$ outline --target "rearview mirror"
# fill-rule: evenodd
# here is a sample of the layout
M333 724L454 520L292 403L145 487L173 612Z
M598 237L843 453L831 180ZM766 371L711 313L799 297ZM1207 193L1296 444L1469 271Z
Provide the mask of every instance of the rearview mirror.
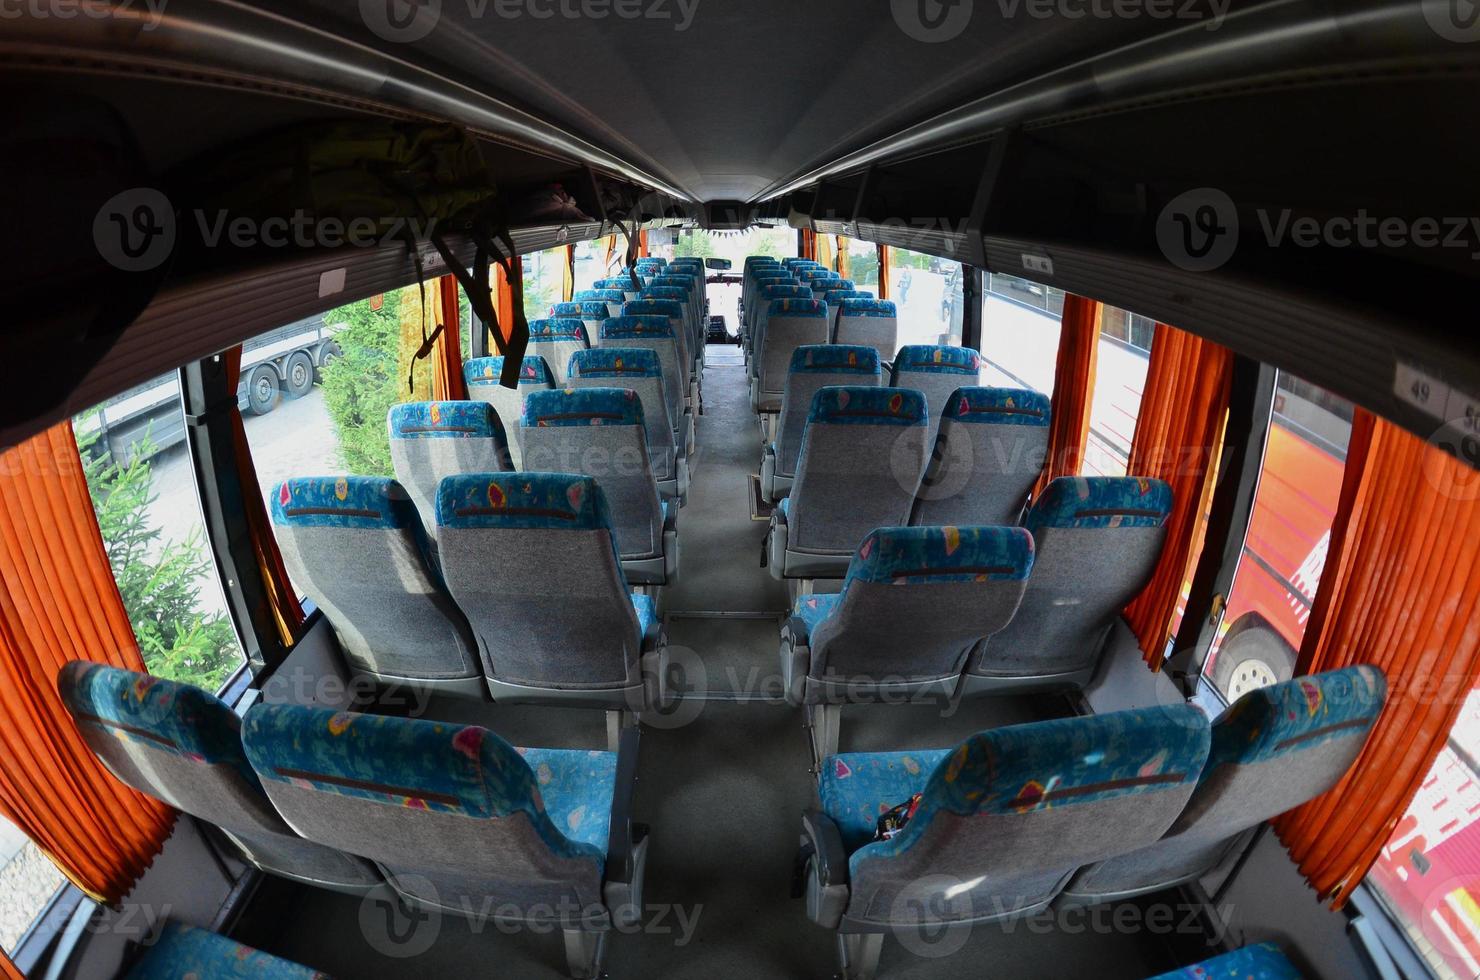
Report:
M731 269L733 264L731 260L720 258L708 258L704 261L707 269L721 271L727 271Z

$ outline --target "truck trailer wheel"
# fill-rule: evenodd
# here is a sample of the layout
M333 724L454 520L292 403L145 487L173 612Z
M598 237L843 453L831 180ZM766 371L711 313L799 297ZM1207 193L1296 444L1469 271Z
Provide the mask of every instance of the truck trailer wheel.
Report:
M253 414L259 416L265 415L274 410L278 403L280 393L277 374L272 368L266 365L260 365L251 373L247 386L248 410Z
M312 360L306 352L298 351L289 357L286 367L285 388L287 396L291 398L300 398L313 388L315 373Z

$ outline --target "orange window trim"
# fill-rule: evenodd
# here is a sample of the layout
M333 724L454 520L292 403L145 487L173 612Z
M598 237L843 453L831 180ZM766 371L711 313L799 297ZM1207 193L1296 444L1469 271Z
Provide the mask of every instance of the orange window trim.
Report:
M493 268L494 278L494 301L501 343L499 352L503 351L503 346L509 342L514 328L516 303L515 290L513 284L501 265L495 264ZM522 280L523 270L522 257L516 255L512 260L512 275ZM498 352L490 351L492 355Z
M565 259L562 274L561 302L568 303L573 301L575 289L576 261L576 250L574 245L566 245L565 250Z
M876 249L878 260L878 297L882 300L890 299L891 261L890 251L887 246L877 244Z
M176 816L172 809L127 787L108 772L82 738L59 696L56 677L66 663L79 659L143 672L144 664L112 572L96 519L70 422L63 422L0 454L0 705L6 723L0 727L0 811L48 856L68 879L97 901L113 903L128 893L169 837Z
M1066 293L1061 321L1060 341L1055 368L1055 382L1046 466L1033 494L1036 499L1053 479L1066 476L1078 476L1081 471L1088 441L1101 331L1101 305L1096 301Z
M463 356L461 348L461 314L459 285L454 275L441 276L438 282L438 307L441 324L445 325L438 338L433 357L433 399L441 401L463 401L469 399L463 369Z

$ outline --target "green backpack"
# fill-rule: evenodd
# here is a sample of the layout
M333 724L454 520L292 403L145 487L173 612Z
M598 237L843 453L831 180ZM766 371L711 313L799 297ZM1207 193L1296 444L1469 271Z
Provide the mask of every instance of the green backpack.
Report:
M183 183L183 197L203 217L183 225L201 233L200 247L212 247L225 222L244 217L259 223L301 217L306 227L354 230L354 239L404 240L415 256L420 279L421 265L417 241L429 238L468 296L473 312L482 320L505 363L501 384L515 389L529 338L518 276L512 273L516 250L507 227L497 185L476 142L462 127L369 119L321 121L294 125L257 138L191 166ZM490 261L500 264L515 292L513 321L507 341L498 326L489 277ZM457 259L447 241L457 234L471 238L476 248L472 269ZM429 336L423 322L423 344L416 357L425 359L445 325L439 324Z

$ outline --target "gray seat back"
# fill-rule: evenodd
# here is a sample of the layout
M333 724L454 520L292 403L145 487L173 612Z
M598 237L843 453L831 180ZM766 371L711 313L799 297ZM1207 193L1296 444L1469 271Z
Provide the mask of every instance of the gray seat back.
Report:
M523 359L517 390L505 388L500 384L504 361L503 357L490 357L471 360L465 363L464 374L470 398L492 405L506 433L510 436L509 448L514 470L522 469L522 449L519 442L519 420L522 416L524 400L530 392L548 390L554 388L554 375L544 357L530 355Z
M806 345L797 348L793 353L785 388L776 440L776 474L788 477L795 475L803 434L816 392L826 386L876 386L882 383L881 364L873 348L837 345Z
M820 596L799 600L825 602L832 611L812 632L809 701L858 700L857 693L873 688L959 678L976 643L1007 625L1019 605L1034 560L1032 535L1020 527L880 527L869 534L855 554L838 597Z
M641 299L626 303L623 308L623 318L663 317L667 319L677 348L678 382L682 393L687 394L691 383L694 360L689 346L688 329L683 306L676 301L664 300Z
M839 299L834 317L834 339L836 343L872 346L884 362L892 361L898 349L898 327L896 306L892 301L880 300L871 297L847 296ZM930 402L933 414L939 412L939 407ZM905 387L913 387L913 384L901 384Z
M1172 886L1207 873L1220 862L1239 834L1309 801L1333 788L1358 758L1385 703L1386 679L1377 668L1361 666L1293 680L1248 693L1213 723L1210 755L1191 799L1163 838L1149 847L1119 855L1079 873L1069 887L1069 894L1087 899L1108 900Z
M438 517L443 569L449 589L469 619L489 677L502 683L549 689L618 689L640 684L642 634L618 557L606 499L595 479L573 474L523 473L475 475L445 479L439 492Z
M863 846L850 857L849 920L910 926L1002 918L1030 913L1048 906L1077 867L1157 840L1184 808L1208 755L1208 719L1194 706L1179 705L1005 727L979 733L955 748L928 776L916 814L895 838Z
M686 386L684 373L679 364L681 357L673 326L666 316L624 316L609 319L603 324L599 344L601 348L629 348L650 350L656 354L661 368L667 415L676 425L680 425L684 413Z
M607 310L602 319L621 315L621 308L627 301L627 293L621 290L587 290L574 293L574 302L585 304L592 303L603 303ZM589 334L593 338L599 335L599 323L598 328Z
M922 394L916 391L877 387L826 387L816 393L805 429L796 478L787 507L789 549L823 555L851 555L872 529L905 524L916 484L924 467L927 412Z
M980 375L981 358L979 353L967 348L938 345L917 345L901 348L895 357L890 382L895 386L920 390L925 394L931 415L931 423L928 435L929 444L933 447L945 405L958 388L976 386Z
M911 523L924 526L961 524L1014 525L1020 522L1025 502L1046 461L1051 411L1051 400L1040 393L1023 389L967 387L959 389L947 401L931 459L916 495Z
M1036 543L1035 567L1023 601L1012 623L986 643L971 672L993 677L1039 677L1088 671L1097 663L1107 635L1127 604L1142 590L1159 561L1172 504L1172 489L1163 481L1134 478L1073 477L1054 480L1033 507L1026 523Z
M555 386L559 387L565 383L567 366L572 355L591 346L585 322L579 317L563 317L557 313L551 318L531 321L528 325L530 334L527 355L543 357L550 369Z
M759 290L756 301L755 317L751 325L751 349L750 376L754 378L760 375L762 352L765 348L766 329L769 316L777 301L810 301L814 298L810 290L803 286L790 286L766 285ZM818 342L827 342L825 338Z
M765 329L760 336L756 359L759 365L759 408L779 412L793 355L798 347L827 344L828 338L827 313L826 305L816 300L783 300L771 300L767 313Z
M435 551L435 510L437 490L443 477L462 473L507 471L514 468L506 434L496 412L489 403L471 402L409 403L393 406L388 413L390 451L397 478L412 500Z
M526 402L523 422L526 462L532 471L578 473L597 479L609 505L619 553L623 560L645 559L663 554L664 517L656 479L650 467L642 405L635 389L608 387L533 393Z
M631 389L636 392L641 404L653 474L660 482L676 478L676 451L679 430L668 414L661 366L657 353L650 349L610 347L581 352L571 360L568 386L573 389L614 387Z
M372 477L321 477L290 479L279 486L272 502L272 519L283 560L292 579L321 609L335 631L347 661L359 672L381 680L453 680L478 676L478 660L469 627L427 559L424 527L406 491L394 480Z
M259 866L270 872L335 887L372 887L380 881L379 873L364 861L301 839L274 808L244 753L238 717L226 704L199 688L97 663L77 661L66 664L56 678L60 695L84 740L114 776L132 788L222 829Z
M604 848L576 839L554 823L545 798L569 787L549 785L542 794L539 779L517 749L482 728L391 716L339 713L319 708L258 704L247 712L242 728L246 752L274 805L308 838L366 857L381 866L395 889L415 902L465 915L496 912L503 918L564 919L557 910L589 910L601 919ZM592 804L611 806L611 794L593 787ZM562 783L579 773L562 773Z

